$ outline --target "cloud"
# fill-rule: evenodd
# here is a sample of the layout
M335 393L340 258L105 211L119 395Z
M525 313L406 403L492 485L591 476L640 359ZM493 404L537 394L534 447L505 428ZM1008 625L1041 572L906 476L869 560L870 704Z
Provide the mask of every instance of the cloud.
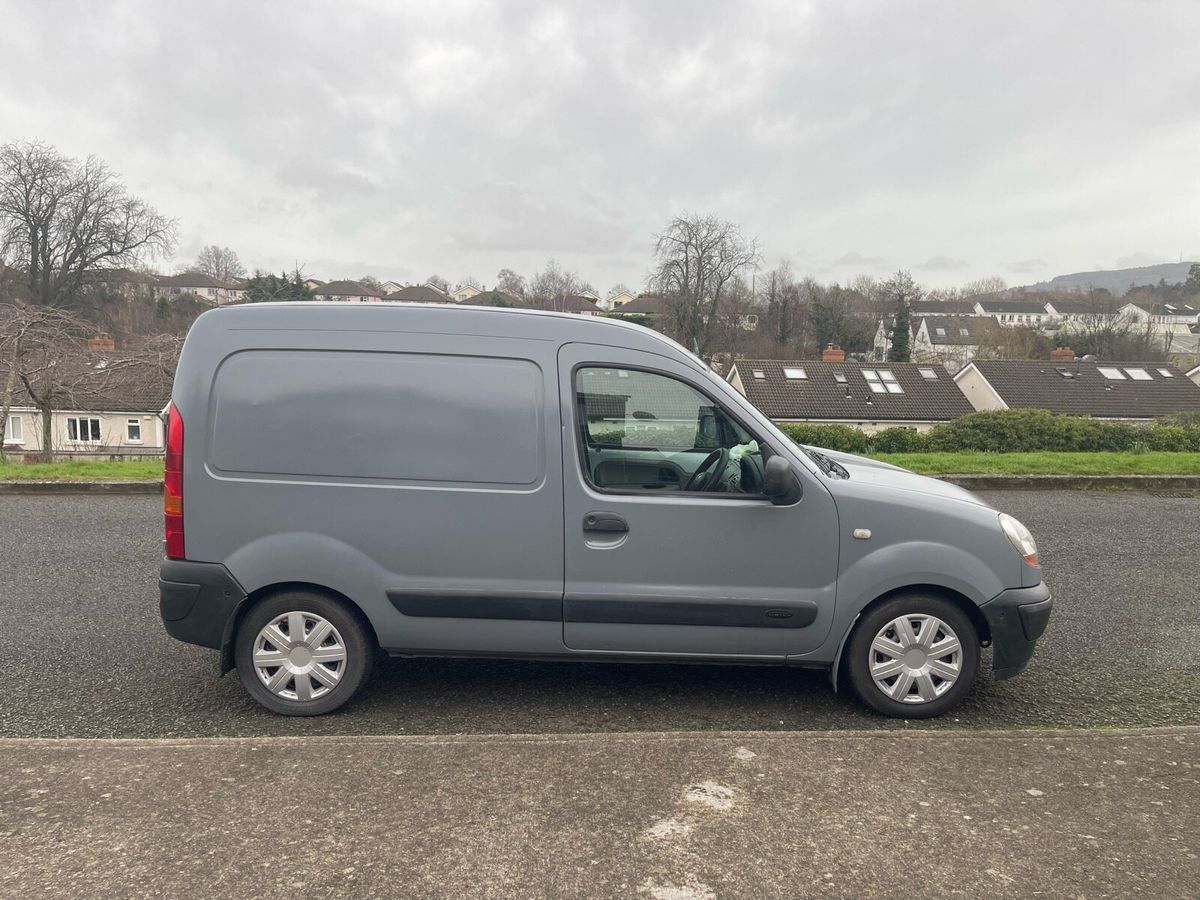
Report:
M1082 270L1095 259L1175 259L1181 237L1195 232L1195 117L1178 113L1195 106L1194 34L1200 31L1200 5L1186 1L1147 4L1133 17L1123 5L1075 0L1025 8L1017 17L1004 5L782 3L774 0L697 4L674 0L654 4L461 0L289 4L284 16L272 5L220 0L192 5L129 0L118 4L78 4L66 22L56 3L7 3L0 38L0 82L22 88L0 92L0 142L39 136L75 156L99 154L142 196L181 221L181 247L227 244L250 266L276 269L309 260L319 276L367 267L381 277L483 274L508 266L528 274L553 255L601 287L620 281L639 285L650 264L651 237L681 210L708 211L732 220L808 274L830 259L838 277L914 265L936 245L955 266L924 264L925 281L952 284L992 274L997 259L1017 259L1042 275ZM179 34L204 57L179 55ZM1097 143L1097 123L1122 122ZM1001 123L1004 141L981 140ZM1021 260L1034 246L1043 260Z
M1119 257L1116 261L1115 268L1130 268L1154 265L1169 261L1158 255L1144 252L1137 252Z
M883 257L864 255L854 251L850 251L833 260L830 265L835 268L853 267L864 268L877 268L884 265L886 261Z
M918 266L917 268L928 270L958 270L968 268L969 264L964 260L943 255L939 255L931 258Z
M1048 268L1048 264L1044 259L1038 258L1031 258L1016 261L1009 264L1008 269L1010 272L1023 274L1036 274L1044 271Z

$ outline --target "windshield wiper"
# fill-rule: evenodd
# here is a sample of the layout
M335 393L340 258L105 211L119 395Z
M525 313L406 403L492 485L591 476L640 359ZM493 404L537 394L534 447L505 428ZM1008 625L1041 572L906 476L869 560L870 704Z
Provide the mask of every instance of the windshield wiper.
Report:
M804 447L803 450L819 467L823 473L829 477L841 479L849 479L849 474L848 470L824 454L812 448Z

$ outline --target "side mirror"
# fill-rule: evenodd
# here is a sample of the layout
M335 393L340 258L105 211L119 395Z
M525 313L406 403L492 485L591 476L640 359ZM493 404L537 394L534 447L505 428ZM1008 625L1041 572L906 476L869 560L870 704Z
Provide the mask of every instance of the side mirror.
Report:
M802 495L802 483L796 475L790 462L780 454L774 454L765 462L763 493L776 505L789 505L798 502Z

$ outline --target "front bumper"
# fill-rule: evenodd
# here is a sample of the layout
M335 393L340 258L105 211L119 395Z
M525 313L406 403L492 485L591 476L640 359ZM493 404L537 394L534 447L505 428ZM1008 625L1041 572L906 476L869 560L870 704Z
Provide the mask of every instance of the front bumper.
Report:
M979 608L989 624L993 651L993 675L998 680L1014 677L1026 668L1034 652L1036 643L1046 628L1053 606L1053 601L1049 587L1043 582L1034 587L1006 590Z
M222 564L165 559L160 565L160 614L167 632L180 641L217 649L225 649L232 637L232 626L237 608L246 599L246 592Z

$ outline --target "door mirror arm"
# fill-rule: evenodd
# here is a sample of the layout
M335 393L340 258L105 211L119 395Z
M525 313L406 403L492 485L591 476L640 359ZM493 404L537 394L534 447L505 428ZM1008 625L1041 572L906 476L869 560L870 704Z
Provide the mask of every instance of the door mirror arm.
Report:
M763 492L774 505L790 505L799 501L803 493L802 483L796 474L790 461L780 454L774 454L765 462Z

